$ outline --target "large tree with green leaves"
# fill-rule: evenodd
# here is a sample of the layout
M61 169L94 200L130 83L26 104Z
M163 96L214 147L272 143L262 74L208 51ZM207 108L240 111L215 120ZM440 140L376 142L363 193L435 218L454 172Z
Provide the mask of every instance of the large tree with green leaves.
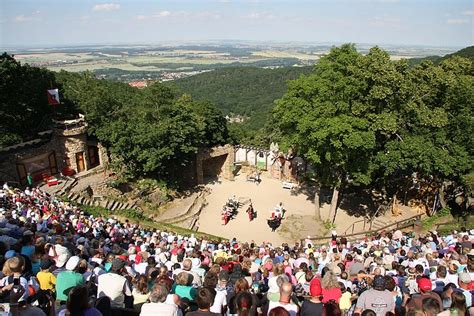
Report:
M54 81L54 75L45 69L32 67L28 65L23 65L19 62L15 60L13 56L3 53L0 58L0 146L7 146L21 141L34 135L39 131L48 127L51 120L51 116L53 112L52 106L48 104L47 97L47 89L51 88Z
M405 61L392 62L388 54L377 47L373 48L365 56L357 52L354 46L347 44L334 49L317 64L312 74L291 82L287 93L276 104L273 114L276 139L285 147L293 147L315 167L317 184L333 187L333 195L329 217L333 220L337 207L339 190L344 187L380 183L384 186L388 185L394 177L407 176L417 171L423 176L433 175L443 179L457 179L470 168L468 162L472 155L472 149L467 149L472 140L460 131L458 125L469 131L473 129L472 114L472 62L463 59L449 60L437 67L429 63L410 69ZM319 195L316 189L315 201L316 215L319 216Z
M175 90L159 83L155 83L144 89L140 90L122 83L95 79L90 73L76 74L61 72L58 76L58 80L63 86L65 98L78 106L84 114L89 124L89 132L95 135L104 144L115 159L114 165L130 178L149 177L176 180L175 174L192 160L200 147L206 147L226 143L228 138L225 118L213 105L207 102L196 102L188 95L178 96Z

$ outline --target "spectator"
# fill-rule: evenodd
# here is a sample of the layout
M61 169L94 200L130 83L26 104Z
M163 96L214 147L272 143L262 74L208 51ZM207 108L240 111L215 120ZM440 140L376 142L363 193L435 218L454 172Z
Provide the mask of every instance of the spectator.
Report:
M211 288L203 287L198 289L196 297L196 302L198 306L198 310L196 311L187 313L186 316L220 316L221 314L210 312L210 308L213 303L215 296L215 290Z
M244 293L250 293L250 288L248 283L245 278L241 278L236 281L234 287L233 292L230 296L228 302L229 314L237 314L237 307L236 300L239 294ZM252 302L250 307L250 315L257 315L258 311L260 308L260 301L255 294L250 294L252 298Z
M89 294L86 286L80 285L74 287L69 291L66 305L66 309L62 309L57 316L102 316L101 312L95 308L89 305Z
M134 309L140 311L142 305L148 300L150 293L148 289L148 281L146 275L139 275L135 280L132 292L133 299Z
M41 266L41 271L37 273L37 278L39 282L41 290L55 292L56 278L50 271L50 269L53 264L53 262L49 259L47 259L42 261Z
M385 316L389 312L394 313L395 307L395 302L391 293L385 289L385 278L380 275L374 277L373 284L373 288L365 291L360 295L357 301L356 306L355 313L362 313L364 310L369 309L373 310L377 316Z
M108 296L111 300L111 306L117 308L133 308L132 297L132 292L130 282L123 274L127 275L125 268L125 262L119 258L115 258L112 262L111 269L109 273L105 273L98 276L98 297Z
M269 313L270 313L272 309L279 306L282 307L288 311L291 316L295 316L299 313L298 312L299 309L297 305L291 302L292 292L292 284L288 282L285 282L281 285L280 290L280 298L278 302L273 302L272 300L269 304L269 309L268 307Z
M192 285L193 280L193 276L185 271L183 271L178 274L176 278L175 288L174 289L174 293L176 294L182 299L184 298L192 302L195 300L196 296L196 289Z
M236 297L235 301L236 307L236 311L238 316L246 316L255 315L255 313L253 313L251 308L253 304L253 299L251 294L247 292L240 292Z
M459 290L465 297L467 307L471 307L473 303L472 300L473 293L470 290L470 286L472 281L469 273L465 272L464 272L459 275L458 281L459 283Z
M337 277L332 271L328 271L324 276L321 283L322 287L322 303L326 303L332 300L336 301L338 304L342 294L342 292L339 286L339 282L337 281Z
M439 305L438 307L440 311L443 309L443 305L440 296L432 291L432 284L430 280L426 277L418 278L418 288L420 292L419 294L414 294L409 301L407 305L407 309L418 309L418 310L422 309L423 299L430 298L436 301Z
M168 295L168 290L164 284L158 284L153 287L149 297L150 303L143 304L141 309L140 316L150 316L161 315L178 316L178 309L175 305L167 304L165 302Z
M80 258L76 256L72 256L67 262L65 266L66 270L59 273L56 282L56 299L61 303L65 303L68 298L69 291L76 286L84 284L84 279L81 273L78 272Z
M203 284L204 287L208 287L216 291L216 294L212 305L210 309L210 311L214 313L221 314L226 306L227 306L226 299L227 294L225 290L217 290L218 280L218 276L214 273L208 272L205 276Z
M421 309L426 316L437 316L441 311L441 309L439 303L436 299L429 297L427 297L422 300L422 304ZM418 310L420 309L416 309L414 310Z
M323 304L320 299L322 295L322 288L319 279L315 278L310 282L310 292L311 298L308 300L304 300L301 309L300 316L321 316L323 312Z

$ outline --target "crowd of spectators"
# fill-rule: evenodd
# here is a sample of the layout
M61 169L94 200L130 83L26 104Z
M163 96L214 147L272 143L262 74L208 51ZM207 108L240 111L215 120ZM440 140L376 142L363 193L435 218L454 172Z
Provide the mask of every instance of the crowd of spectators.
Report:
M4 311L13 315L109 316L132 315L150 316L155 315L279 315L467 315L472 314L474 275L474 230L464 229L442 236L435 231L424 233L382 232L377 236L351 242L335 234L327 245L314 245L310 240L279 245L231 240L210 240L192 235L184 236L168 231L144 228L126 221L91 216L82 212L80 208L36 188L14 189L5 184L0 191L0 259L3 267L0 279L0 297Z

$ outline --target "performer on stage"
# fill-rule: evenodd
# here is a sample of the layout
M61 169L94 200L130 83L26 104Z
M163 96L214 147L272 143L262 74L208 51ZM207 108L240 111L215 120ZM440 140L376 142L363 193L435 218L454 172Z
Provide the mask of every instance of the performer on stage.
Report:
M284 210L282 202L280 202L275 208L274 213L274 217L279 218L281 219L283 216Z
M221 217L223 224L223 225L227 225L227 224L229 220L229 214L226 206L224 206L222 211L221 213Z
M249 217L249 221L252 221L254 218L254 211L252 203L250 201L250 204L246 212L247 212Z

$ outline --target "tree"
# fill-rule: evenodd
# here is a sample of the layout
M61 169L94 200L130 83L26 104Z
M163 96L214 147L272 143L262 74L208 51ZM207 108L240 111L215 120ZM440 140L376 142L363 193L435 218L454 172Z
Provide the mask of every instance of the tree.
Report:
M364 105L357 101L361 99L361 92L367 85L360 79L359 70L356 66L362 57L356 50L353 45L345 45L340 48L335 48L315 66L314 73L290 83L288 92L277 103L273 113L274 124L279 130L283 138L279 141L285 146L294 148L314 165L317 171L317 181L322 185L327 185L333 187L333 195L328 219L333 220L336 212L340 188L348 184L370 183L370 164L371 154L375 147L375 133L371 128L371 123L364 110ZM319 203L315 203L315 213L319 216ZM319 190L316 190L315 201L319 199Z
M374 46L365 57L358 53L353 45L345 45L335 48L316 65L312 74L289 83L289 89L282 99L277 101L273 113L276 140L285 147L292 147L313 164L317 171L317 186L331 186L333 190L329 219L334 219L340 189L354 186L379 184L396 195L401 180L411 177L414 172L423 177L433 177L439 181L449 179L455 181L470 170L473 153L472 145L474 90L472 61L458 57L449 59L436 66L429 62L424 62L420 65L410 69L406 61L391 61L389 54ZM319 212L319 205L315 202L316 214ZM320 198L316 189L315 201Z
M33 136L39 131L46 129L49 125L53 111L52 106L48 104L47 95L47 89L53 88L51 86L54 81L54 77L52 73L42 68L31 67L27 64L23 65L7 53L3 53L0 57L0 115L1 119L0 132L0 146L7 146Z

